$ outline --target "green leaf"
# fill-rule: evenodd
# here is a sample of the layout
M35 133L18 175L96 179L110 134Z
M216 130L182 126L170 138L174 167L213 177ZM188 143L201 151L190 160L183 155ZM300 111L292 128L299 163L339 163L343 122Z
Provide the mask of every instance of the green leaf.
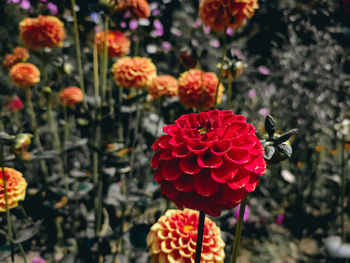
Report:
M4 260L9 257L10 257L11 253L10 246L8 245L4 245L0 247L0 262L5 262Z
M272 158L275 152L276 151L274 146L268 146L265 148L265 152L263 157L265 158L263 159L270 160Z
M292 154L292 148L289 144L285 143L283 143L278 145L277 144L276 149L283 154L287 155L290 158Z
M296 129L293 129L283 134L276 139L277 141L277 142L281 143L287 141L290 137L296 133L297 133L298 129L294 128Z
M93 188L93 184L92 184L88 182L83 182L81 183L80 183L77 189L78 193L80 196L84 196L88 194Z
M36 159L36 160L51 159L56 158L59 154L59 152L55 150L50 150L46 151L43 151L37 152L33 154L33 160Z
M41 222L42 221L39 221L35 223L34 226L29 227L18 231L16 236L18 237L15 241L14 239L14 243L18 244L28 240L30 239L38 233L40 228Z
M0 135L0 141L2 141L6 143L12 143L14 141L16 137L12 135L10 135L5 132L2 132L1 130Z
M265 119L265 129L269 136L270 137L272 137L275 132L275 122L272 116L268 115L267 115Z

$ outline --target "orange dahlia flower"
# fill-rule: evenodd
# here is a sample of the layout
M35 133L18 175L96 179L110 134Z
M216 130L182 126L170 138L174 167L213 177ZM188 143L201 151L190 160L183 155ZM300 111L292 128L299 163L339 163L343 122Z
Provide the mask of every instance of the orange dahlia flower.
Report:
M180 210L168 210L164 216L160 217L157 223L152 226L147 237L147 244L150 248L150 254L152 257L154 263L172 263L176 262L193 263L195 258L196 243L197 237L197 231L199 214L196 210L185 209L184 211ZM203 244L201 258L201 263L223 263L225 257L224 248L225 244L220 235L220 229L213 221L205 217Z
M81 90L78 87L72 86L62 90L59 94L59 99L61 104L68 107L73 107L78 104L82 102L83 98L83 94Z
M150 15L150 8L148 2L145 0L118 0L117 2L118 6L118 10L120 10L126 12L126 11L130 12L132 16L139 18L148 18Z
M202 19L205 25L210 26L212 30L217 31L221 31L228 27L235 29L245 24L246 18L251 18L254 14L255 9L259 8L257 1L259 0L201 0L199 10L199 15Z
M140 57L133 57L135 58L127 57L123 57L116 62L112 67L112 71L114 74L114 79L117 85L128 88L137 88L139 89L151 86L154 78L156 77L156 66L152 63L151 59Z
M7 194L8 204L8 209L14 208L18 206L18 202L24 200L25 198L26 193L27 183L23 177L22 173L14 169L5 167L4 169L6 181ZM0 212L6 212L5 192L4 185L3 176L4 176L2 168L0 168Z
M123 56L127 53L129 52L130 46L130 42L128 38L120 31L115 31L109 30L108 32L107 39L108 57L112 58L115 57L119 57ZM95 41L99 53L103 53L105 40L105 33L106 32L102 31L98 33L97 33L95 37Z
M52 16L46 16L40 15L35 18L25 18L19 23L20 39L24 42L26 46L35 50L45 47L51 48L58 47L62 46L64 38L66 36L63 22L56 17Z
M162 76L158 76L153 79L153 84L149 87L148 91L151 96L155 99L159 98L163 96L173 97L177 95L178 89L178 81L172 76L168 75L164 75Z
M34 65L30 63L17 63L11 68L10 72L10 76L13 82L18 85L22 87L28 87L32 86L37 83L40 82L40 72L38 68Z
M179 100L187 107L193 107L199 109L206 110L211 108L215 106L216 89L217 89L219 81L215 73L209 72L203 72L197 69L192 69L188 71L183 73L182 73L179 79L179 85L178 92ZM220 84L218 93L217 102L219 105L224 89L223 84Z
M16 47L13 51L13 53L6 56L3 63L3 68L10 68L14 65L20 62L25 62L29 57L29 53L27 49L22 47Z

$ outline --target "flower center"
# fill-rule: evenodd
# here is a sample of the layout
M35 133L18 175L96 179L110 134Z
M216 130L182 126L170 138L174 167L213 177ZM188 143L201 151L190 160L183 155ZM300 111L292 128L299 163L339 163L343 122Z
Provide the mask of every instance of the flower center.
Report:
M185 225L184 227L184 231L187 232L191 231L194 227L190 225Z
M206 134L207 133L207 129L205 128L202 128L198 129L199 133L202 134Z

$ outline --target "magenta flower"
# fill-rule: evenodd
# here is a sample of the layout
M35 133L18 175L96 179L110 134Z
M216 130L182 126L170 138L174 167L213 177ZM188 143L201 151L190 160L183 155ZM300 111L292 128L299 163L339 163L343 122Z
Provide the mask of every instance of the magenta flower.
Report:
M43 258L39 257L35 257L32 259L32 263L46 263L46 262Z
M261 108L258 113L263 116L268 115L270 113L268 109L266 108Z
M270 74L270 70L265 66L259 66L259 72L264 75L269 75Z
M275 222L277 225L282 225L284 220L284 214L279 214Z
M165 52L166 52L170 51L172 47L171 43L167 41L163 41L162 43L162 47Z
M129 24L129 28L134 31L135 30L138 28L138 21L134 19L133 19L131 20L130 20Z
M228 29L227 27L226 33L227 35L232 36L233 34L233 29L229 27Z
M254 98L256 95L256 90L254 89L250 89L248 92L248 97L250 98Z
M49 9L51 15L57 15L58 13L58 8L56 4L50 2L50 3L47 4L47 8Z
M205 26L203 26L203 31L205 34L209 34L211 30L212 29L208 26L203 25Z

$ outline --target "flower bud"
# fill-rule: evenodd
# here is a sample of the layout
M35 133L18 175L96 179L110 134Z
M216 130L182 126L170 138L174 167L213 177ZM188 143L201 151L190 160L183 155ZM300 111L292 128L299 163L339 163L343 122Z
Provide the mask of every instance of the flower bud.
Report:
M31 139L32 135L28 133L21 133L17 135L13 146L13 150L15 153L19 153L24 151L31 143Z

